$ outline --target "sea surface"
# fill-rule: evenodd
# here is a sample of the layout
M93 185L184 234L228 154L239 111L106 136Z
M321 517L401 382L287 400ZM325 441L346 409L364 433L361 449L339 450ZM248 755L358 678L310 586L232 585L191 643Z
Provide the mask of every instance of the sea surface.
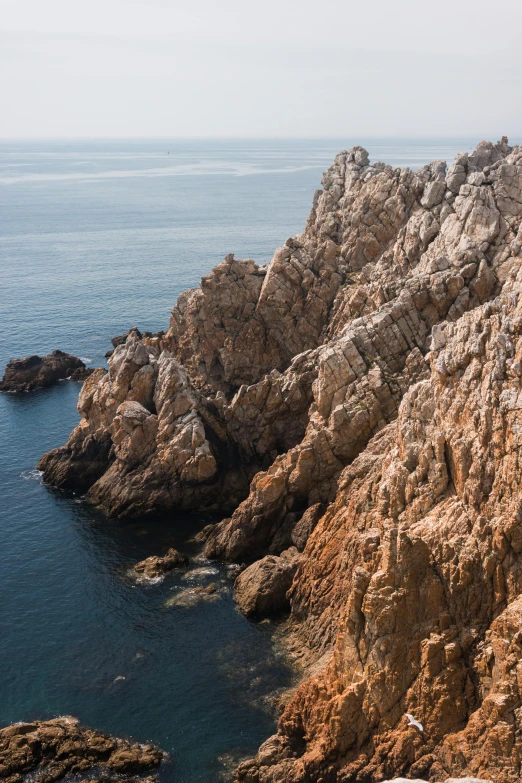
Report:
M199 562L197 550L188 539L211 518L203 514L174 514L153 520L111 521L77 497L45 488L35 467L42 452L63 443L79 419L76 409L79 384L66 380L52 388L28 394L0 396L0 724L71 714L96 729L156 743L172 755L161 776L170 783L216 783L238 758L250 755L275 729L276 720L271 707L273 695L292 682L291 666L273 642L274 625L250 623L235 609L231 594L233 572L223 564ZM9 358L61 349L83 358L90 366L102 365L112 337L136 325L143 330L165 329L178 293L193 286L230 252L265 263L286 238L302 230L322 174L338 151L357 143L366 146L372 159L415 169L436 158L450 161L458 151L470 151L480 139L346 139L333 140L213 141L147 140L0 142L0 375ZM138 584L128 573L133 563L151 554L161 554L174 545L197 559L190 568L155 584ZM212 583L218 587L215 600L195 601L191 588Z

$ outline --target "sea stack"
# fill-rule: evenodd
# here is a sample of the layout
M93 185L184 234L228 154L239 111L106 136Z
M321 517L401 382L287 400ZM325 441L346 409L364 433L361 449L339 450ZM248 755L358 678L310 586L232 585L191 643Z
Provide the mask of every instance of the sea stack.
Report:
M43 357L35 355L20 359L11 359L7 365L3 378L0 382L0 391L9 392L22 392L31 391L53 385L62 379L69 378L82 381L92 373L93 369L88 369L82 360L78 358L59 350L55 350L48 355Z

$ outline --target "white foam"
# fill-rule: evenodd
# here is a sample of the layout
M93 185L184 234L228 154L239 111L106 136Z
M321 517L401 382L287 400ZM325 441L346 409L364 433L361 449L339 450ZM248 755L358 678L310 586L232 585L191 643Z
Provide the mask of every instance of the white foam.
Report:
M164 581L166 575L161 575L154 577L147 577L143 575L137 576L135 571L132 568L128 570L127 574L135 579L138 584L147 585L152 585L159 584Z
M212 576L219 574L219 570L217 568L213 568L207 567L208 568L201 567L189 571L182 576L182 579L189 581L197 579L201 577Z
M82 361L86 364L91 364L93 360L91 358L83 357L79 357L81 361Z
M32 470L28 470L24 471L19 475L25 480L40 480L44 472L36 469Z

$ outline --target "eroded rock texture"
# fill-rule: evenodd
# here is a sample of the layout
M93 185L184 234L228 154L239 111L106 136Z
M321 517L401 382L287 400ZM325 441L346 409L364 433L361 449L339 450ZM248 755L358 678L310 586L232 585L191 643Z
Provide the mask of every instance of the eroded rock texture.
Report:
M119 739L80 726L76 718L62 717L51 720L16 724L0 729L0 779L6 783L21 783L26 780L34 780L40 783L53 783L67 776L89 775L89 780L104 782L139 783L143 775L158 768L166 754L151 745L142 745ZM156 779L148 777L149 782Z
M286 242L266 268L228 256L196 289L179 297L167 334L143 338L132 332L109 359L110 372L98 370L85 382L78 404L83 419L66 446L44 456L40 465L48 482L87 492L90 499L120 516L176 507L229 507L233 515L204 531L205 554L245 562L261 559L243 579L250 607L263 595L262 574L275 579L282 552L296 546L295 573L284 600L290 602L292 623L312 658L323 663L301 685L280 718L278 734L238 769L238 779L249 783L370 782L405 774L436 781L460 774L513 783L522 777L522 499L520 495L519 441L522 425L522 150L504 139L497 144L482 142L474 153L460 155L450 167L438 161L415 173L369 162L362 148L340 153L324 178L303 234ZM408 724L407 711L424 725L423 733Z

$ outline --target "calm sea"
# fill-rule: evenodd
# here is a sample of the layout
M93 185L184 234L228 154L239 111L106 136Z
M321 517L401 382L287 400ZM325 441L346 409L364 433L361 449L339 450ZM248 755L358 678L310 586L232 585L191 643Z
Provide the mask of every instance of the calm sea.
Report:
M63 443L79 419L75 407L79 386L67 380L48 390L20 396L0 394L0 724L72 713L92 727L158 744L173 755L162 776L178 783L214 783L235 758L251 753L276 727L269 705L272 694L290 682L290 670L272 643L273 626L248 623L234 608L225 566L196 564L202 571L173 577L151 587L136 586L127 571L135 561L173 545L191 551L186 539L209 519L203 515L172 514L168 519L119 523L105 519L75 497L52 492L42 485L34 467L42 452ZM172 141L0 142L0 374L9 358L61 348L99 366L112 337L135 325L144 330L165 329L178 293L192 286L229 252L265 263L286 238L302 230L321 175L339 150L361 142L374 160L415 168L434 159L451 159L458 151L471 150L479 139L415 140L344 139L307 141ZM219 584L220 599L186 608L168 604L188 586Z

